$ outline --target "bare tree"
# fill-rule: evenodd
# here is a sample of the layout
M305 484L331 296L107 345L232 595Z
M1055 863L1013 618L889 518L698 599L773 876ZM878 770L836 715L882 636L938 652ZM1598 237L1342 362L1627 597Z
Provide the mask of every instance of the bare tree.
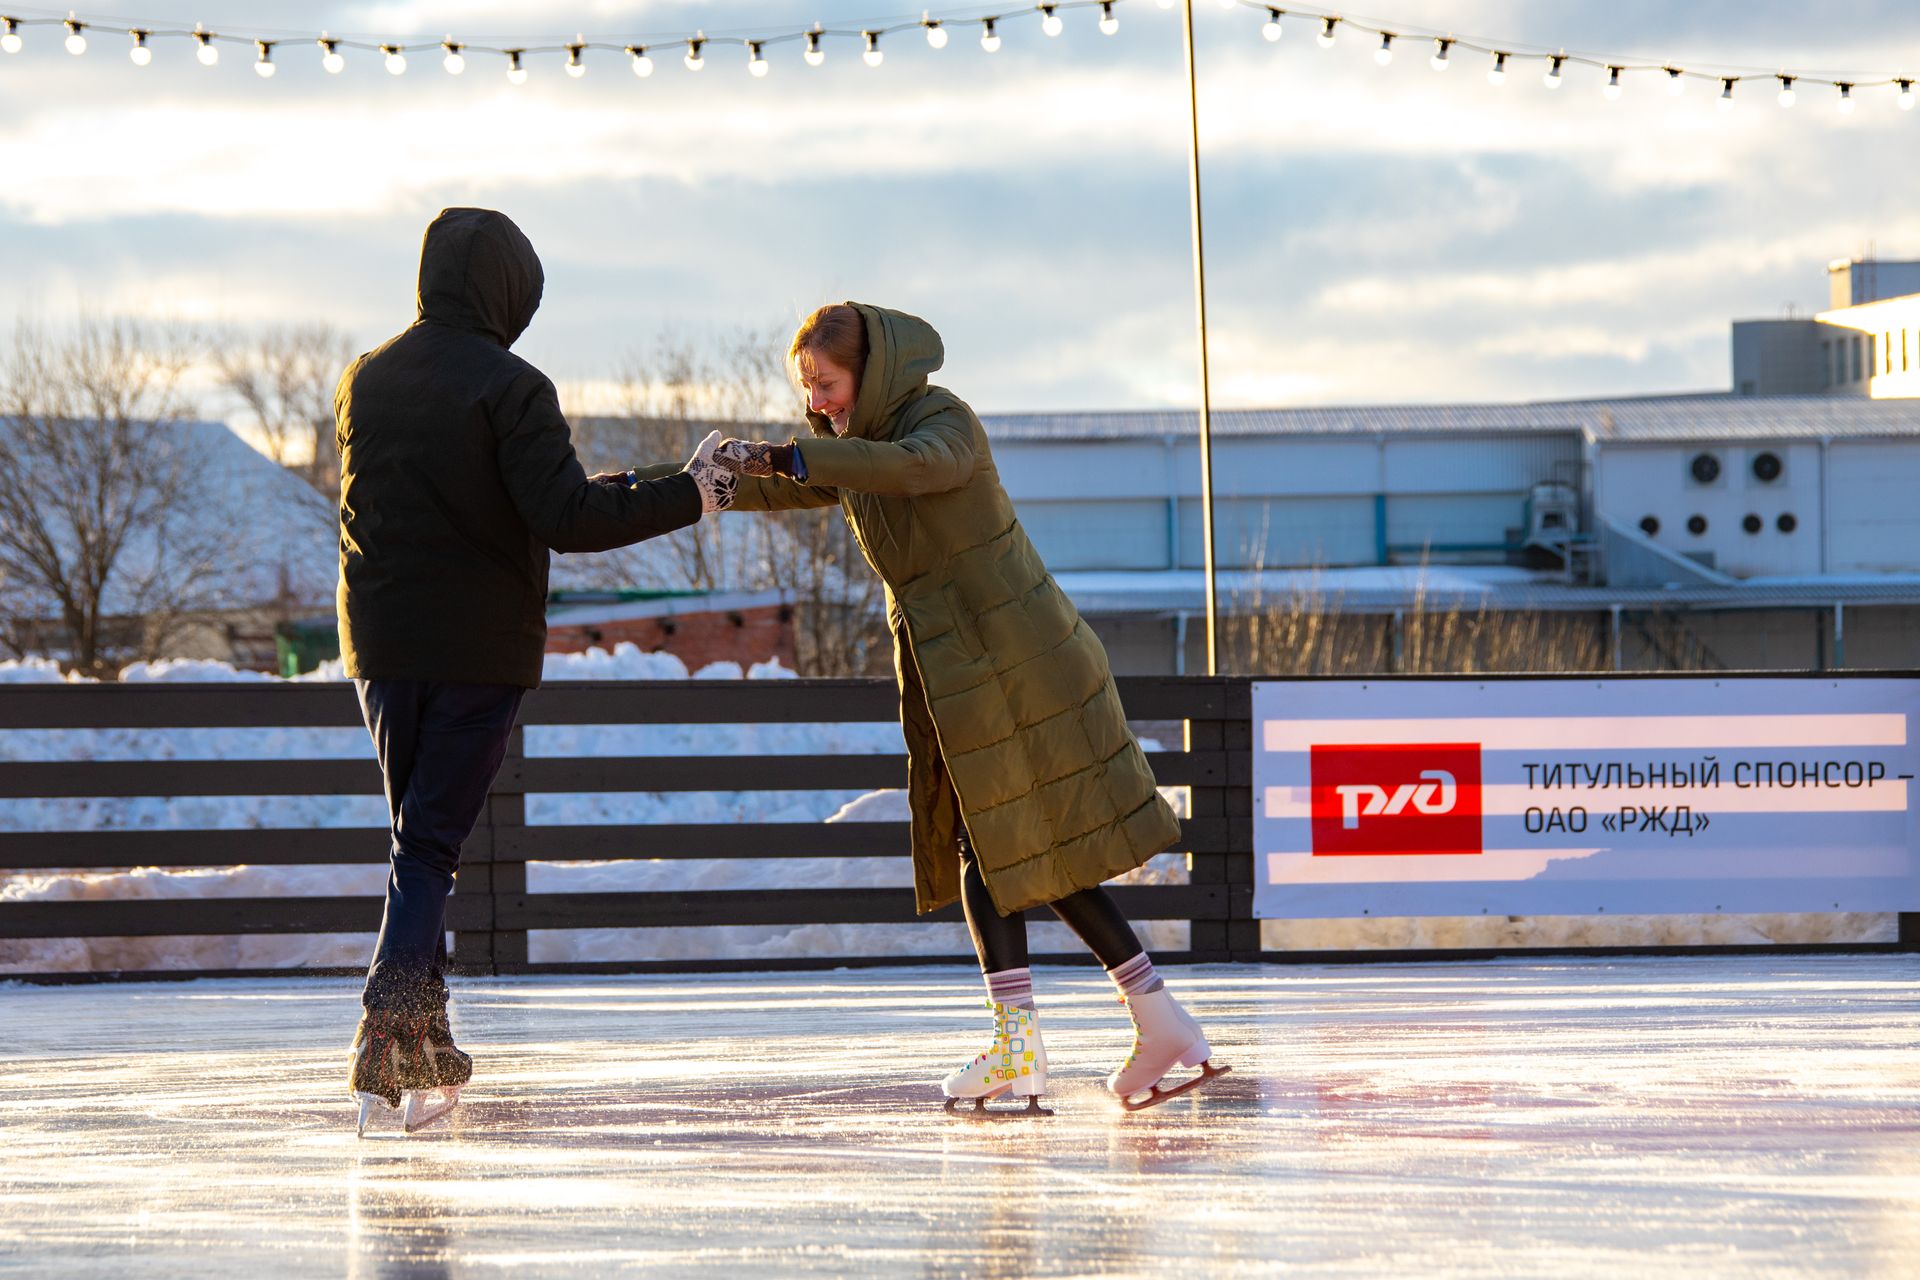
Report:
M196 336L182 326L86 318L62 335L23 320L0 358L0 642L17 654L58 647L74 668L89 674L111 673L122 660L158 656L193 614L208 608L225 570L224 530L194 517L193 464L181 429L193 411L179 384L197 357Z
M337 505L339 493L339 465L333 438L333 395L337 383L353 352L346 334L323 322L298 325L263 327L246 340L223 342L215 360L223 386L244 404L254 421L269 458L294 471Z

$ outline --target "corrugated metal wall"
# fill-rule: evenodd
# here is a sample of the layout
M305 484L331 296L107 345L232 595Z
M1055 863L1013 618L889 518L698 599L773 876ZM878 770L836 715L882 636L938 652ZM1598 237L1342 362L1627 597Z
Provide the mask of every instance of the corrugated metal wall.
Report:
M1536 435L1404 439L1275 437L1221 441L1215 451L1217 562L1223 567L1355 566L1416 558L1425 552L1499 563L1510 534L1522 524L1525 498L1532 485L1561 475L1571 479L1582 450L1577 434L1556 432ZM1025 526L1048 565L1056 570L1196 568L1202 564L1198 444L1182 441L999 442L995 457ZM1178 519L1170 524L1170 502L1177 500Z

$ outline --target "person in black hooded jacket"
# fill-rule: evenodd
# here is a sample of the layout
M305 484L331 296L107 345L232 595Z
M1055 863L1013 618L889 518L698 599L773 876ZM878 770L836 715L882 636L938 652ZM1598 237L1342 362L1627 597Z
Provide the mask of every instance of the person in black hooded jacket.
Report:
M418 283L418 319L399 335L349 365L335 391L336 441L341 455L339 629L346 674L354 680L383 772L391 823L391 866L382 927L368 974L351 1075L363 1132L373 1101L394 1107L407 1098L409 1128L430 1119L417 1109L427 1092L441 1089L441 1111L470 1076L471 1060L454 1046L446 1010L444 915L463 841L470 835L502 760L523 694L541 681L550 551L587 552L623 546L687 526L730 503L736 480L711 462L715 431L681 472L651 481L585 474L550 379L508 349L530 323L541 299L544 273L529 240L505 214L482 209L443 210L425 232Z

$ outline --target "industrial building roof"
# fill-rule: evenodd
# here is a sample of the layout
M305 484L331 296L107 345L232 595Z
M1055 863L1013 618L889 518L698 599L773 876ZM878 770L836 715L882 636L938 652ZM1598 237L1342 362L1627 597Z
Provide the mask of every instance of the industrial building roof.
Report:
M1396 610L1475 611L1605 612L1614 603L1631 610L1828 608L1837 603L1849 606L1920 605L1920 575L1838 575L1825 577L1755 578L1725 584L1679 584L1663 587L1580 586L1564 583L1552 575L1513 567L1427 565L1314 570L1221 571L1215 577L1222 608L1242 612L1299 607L1357 614L1377 614ZM1204 574L1197 570L1061 572L1053 575L1078 608L1088 615L1200 613L1205 607Z
M1528 434L1546 432L1581 432L1600 442L1672 442L1840 437L1920 437L1920 400L1876 400L1855 396L1741 396L1711 392L1704 394L1500 404L1391 405L1219 410L1212 414L1212 429L1220 437ZM1197 435L1197 412L1170 410L985 415L983 422L996 440L1033 442L1100 439L1151 439Z

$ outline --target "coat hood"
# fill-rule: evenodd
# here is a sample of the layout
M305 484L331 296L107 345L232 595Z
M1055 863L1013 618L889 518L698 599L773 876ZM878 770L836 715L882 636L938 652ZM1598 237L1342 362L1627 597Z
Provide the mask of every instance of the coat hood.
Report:
M900 407L926 392L929 375L943 367L945 346L936 330L926 321L906 313L855 302L846 302L863 317L870 350L846 436L869 439L884 439ZM828 419L809 410L807 417L815 435L831 437L838 434Z
M541 264L528 238L507 216L496 211L476 208L447 208L429 225L423 241L418 286L419 319L482 334L509 348L530 323L542 297L544 279Z

